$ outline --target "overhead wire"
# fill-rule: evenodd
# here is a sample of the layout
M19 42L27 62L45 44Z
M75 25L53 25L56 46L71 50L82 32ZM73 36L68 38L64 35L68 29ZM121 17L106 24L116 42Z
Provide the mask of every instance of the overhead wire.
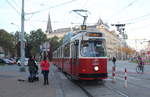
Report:
M115 14L111 15L111 17L115 17L117 13L117 17L119 13L120 14L125 11L122 10L125 10L131 6L139 0L133 0L135 1L131 1L131 2L126 5L128 6L126 6L119 11L114 13Z
M131 6L137 1L139 0L135 0L133 1L127 5L124 9L125 9Z
M21 8L16 1L17 0L12 0L13 3L19 8ZM20 1L21 0L19 0L19 1Z
M147 14L137 17L131 19L120 21L118 22L123 22L123 23L128 25L132 24L136 24L136 23L141 21L150 19L149 15L150 17L150 13L147 13ZM135 0L133 1L127 5L127 6L122 9L123 10L124 8L124 10L128 8L138 1L139 0ZM144 26L133 28L135 29L131 29L134 30L141 29L149 26L150 25L144 25ZM147 19L147 17L148 17L148 18ZM145 18L146 18L146 19L145 20Z
M71 3L77 0L72 0L70 1L64 2L60 4L55 5L44 9L39 10L34 12L29 13L25 13L28 15L29 14L36 14L50 9L61 6Z
M64 2L60 4L55 5L48 8L47 8L37 11L29 13L25 13L25 15L32 15L27 19L24 20L29 21L31 20L32 22L31 18L33 17L33 15L47 10L53 8L57 7L71 3L77 0L72 0L70 1Z
M149 27L150 25L150 23L146 24L142 26L131 28L128 29L130 30L137 30Z
M139 20L144 20L142 19L147 20L143 18L150 16L150 13L149 13L138 17L136 17L131 19L120 21L122 22L126 22L128 24L133 24ZM150 18L150 17L148 18L149 20ZM132 21L133 21L133 22L132 23Z
M12 4L9 0L8 0L6 0L6 1L13 10L15 10L19 15L20 13Z
M31 14L31 16L29 18L25 19L25 21L29 21L33 16L35 14Z

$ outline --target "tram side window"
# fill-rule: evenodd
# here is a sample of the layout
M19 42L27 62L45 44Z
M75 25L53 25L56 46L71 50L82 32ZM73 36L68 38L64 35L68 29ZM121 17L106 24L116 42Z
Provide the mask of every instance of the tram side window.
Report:
M61 52L62 52L60 47L60 59L62 57Z
M58 58L60 58L60 49L59 47L58 54Z
M64 48L64 57L69 57L70 55L70 45L68 43Z
M73 43L71 46L71 54L72 56L70 57L75 58L75 45Z

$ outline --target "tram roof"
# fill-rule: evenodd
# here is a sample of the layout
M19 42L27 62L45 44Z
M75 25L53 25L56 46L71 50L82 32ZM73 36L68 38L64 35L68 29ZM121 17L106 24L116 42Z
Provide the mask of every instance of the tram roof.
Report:
M85 30L77 30L73 32L68 32L64 38L64 43L66 43L70 41L77 40L75 39L80 39L84 33L85 36L85 33L100 33L104 34L104 33L99 31L98 29L94 28L88 28Z
M78 30L73 32L76 34L84 32L94 32L98 33L102 33L104 32L100 32L98 29L94 28L88 28L85 30Z
M95 38L99 39L97 38L101 39L105 39L104 34L105 33L98 31L100 30L87 29L89 30L83 30L77 31L77 34L72 37L71 40L72 41L79 39L81 39L82 37L82 40L85 35L86 37L86 33L102 33L102 37L92 37L92 36L88 39L93 39L91 38L95 39L93 38L97 39Z

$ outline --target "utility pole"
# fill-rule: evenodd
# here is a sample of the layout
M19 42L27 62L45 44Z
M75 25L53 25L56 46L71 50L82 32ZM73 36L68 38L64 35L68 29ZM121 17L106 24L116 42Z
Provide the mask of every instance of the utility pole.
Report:
M111 24L111 25L116 27L117 29L117 31L121 32L118 34L122 35L122 36L125 40L127 38L125 32L125 24Z
M123 40L128 39L128 37L126 33L125 32L125 25L127 24L111 24L111 25L116 27L117 29L117 30L122 37L121 40L120 45L121 51L120 49L121 59L123 59L123 54L122 49L123 45L121 44L123 44Z
M21 15L21 31L20 35L21 45L20 49L21 55L21 65L23 69L24 67L24 63L25 53L25 49L24 36L24 17L25 19L24 10L24 0L22 0L22 4Z

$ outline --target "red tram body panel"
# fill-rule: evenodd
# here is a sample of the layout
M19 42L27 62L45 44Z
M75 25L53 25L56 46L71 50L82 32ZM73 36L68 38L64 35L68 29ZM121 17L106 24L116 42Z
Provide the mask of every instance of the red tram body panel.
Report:
M107 69L107 64L106 66L107 62L107 59L96 59L97 63L95 63L95 59L80 59L80 63L78 67L79 73L78 75L80 79L98 79L96 78L105 79L107 76L107 71L106 73ZM98 66L99 68L99 70L98 71L94 71L94 66Z

